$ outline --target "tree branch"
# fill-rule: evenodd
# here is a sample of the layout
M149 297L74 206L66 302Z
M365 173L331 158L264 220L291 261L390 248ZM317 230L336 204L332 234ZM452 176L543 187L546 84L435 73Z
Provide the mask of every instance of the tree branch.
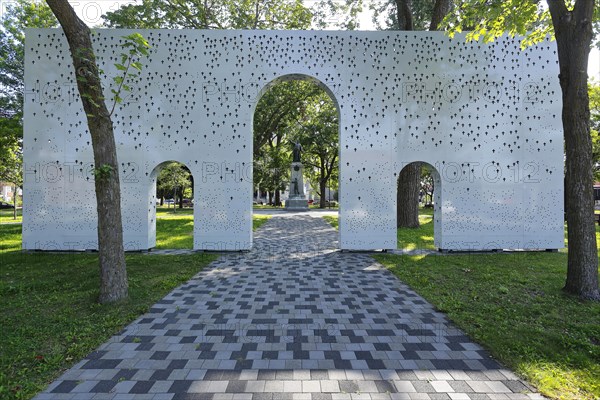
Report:
M565 0L546 0L549 8L553 23L555 29L559 30L561 26L562 28L564 18L569 14L569 12L564 1ZM594 2L589 0L581 1L581 0L576 3L580 3L587 2L592 3Z

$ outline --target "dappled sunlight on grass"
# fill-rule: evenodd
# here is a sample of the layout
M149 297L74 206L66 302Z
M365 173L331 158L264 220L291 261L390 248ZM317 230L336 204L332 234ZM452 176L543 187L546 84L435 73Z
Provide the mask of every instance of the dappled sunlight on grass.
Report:
M185 211L190 211L186 214L180 213L178 209L176 213L168 212L157 212L156 233L156 249L193 249L193 241L194 219L190 209L185 209ZM252 224L253 222L253 230L257 229L269 220L272 217L268 215L253 215Z
M419 218L420 228L399 228L397 235L397 245L399 249L407 251L416 250L435 250L434 241L434 235L433 210L429 208L423 208L419 210Z
M253 221L252 219L253 225L253 230L257 230L258 229L268 221L271 217L270 215L253 215Z
M17 219L13 219L14 215L14 210L12 209L0 209L0 224L7 224L19 222L22 222L22 209L17 209Z
M22 224L8 224L3 226L0 230L0 253L12 251L21 251L21 240Z
M325 215L325 216L321 217L326 220L330 225L337 230L338 228L339 230L339 217L337 216L329 216Z
M562 363L558 362L550 362L542 360L534 360L520 363L516 369L524 375L534 377L530 380L537 383L539 387L543 388L543 393L554 398L563 399L584 399L597 400L600 396L598 388L598 381L593 382L594 376L600 379L600 367L596 365L589 368L573 368L566 369Z
M192 216L182 216L178 218L171 217L169 218L157 217L156 228L156 249L193 249L193 230L194 224Z

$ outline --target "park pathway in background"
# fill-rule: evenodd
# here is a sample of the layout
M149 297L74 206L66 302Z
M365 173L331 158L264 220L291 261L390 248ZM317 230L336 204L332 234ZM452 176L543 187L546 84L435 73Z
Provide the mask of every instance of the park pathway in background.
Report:
M275 216L255 233L254 249L248 253L226 254L154 305L151 309L54 382L35 399L192 400L264 400L491 399L538 399L542 397L511 372L501 366L422 298L365 253L341 252L337 250L337 233L321 218L299 214Z

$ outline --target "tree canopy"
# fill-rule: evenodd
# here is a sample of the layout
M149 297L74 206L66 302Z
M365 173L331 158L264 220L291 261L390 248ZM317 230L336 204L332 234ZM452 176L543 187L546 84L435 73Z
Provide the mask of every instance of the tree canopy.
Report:
M306 29L310 27L312 16L311 11L303 5L302 0L267 0L251 1L213 0L209 1L199 0L186 1L182 0L142 0L141 4L132 4L126 5L113 12L108 12L103 18L107 26L113 28L181 28L214 29Z

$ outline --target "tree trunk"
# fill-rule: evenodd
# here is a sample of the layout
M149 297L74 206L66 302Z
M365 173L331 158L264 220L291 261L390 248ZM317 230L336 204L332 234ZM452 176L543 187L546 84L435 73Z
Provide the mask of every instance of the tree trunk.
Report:
M320 198L319 204L319 208L323 209L327 206L326 204L327 200L325 196L327 180L326 178L325 163L324 157L321 157L320 164L321 164L319 184Z
M183 209L183 188L181 188L181 190L179 198L179 208L182 209Z
M15 183L14 187L13 200L14 209L13 210L13 219L16 220L17 218L17 185Z
M420 182L421 167L420 163L415 162L408 165L403 168L398 179L397 200L397 226L402 227L415 228L419 227L419 207L419 185L414 185L414 182ZM408 186L403 187L403 185L408 183Z
M566 183L568 242L568 265L566 282L564 290L585 299L600 300L600 294L598 286L598 260L594 218L592 146L589 125L590 117L587 81L587 70L590 47L593 34L592 30L593 0L577 1L573 10L568 12L563 0L548 0L556 37L560 71L559 77L563 98L562 118L564 133L566 156Z
M280 191L281 190L277 189L275 191L275 204L276 206L280 206L281 202L280 197Z
M128 294L128 285L123 243L123 237L121 213L119 171L112 121L105 102L89 29L85 23L78 18L73 9L66 0L48 0L47 2L60 23L68 41L76 74L78 90L87 118L88 127L91 135L96 176L95 186L98 220L98 240L100 275L100 303L112 302L126 298Z
M433 8L431 21L429 29L431 31L437 31L440 23L441 23L450 10L452 5L452 0L436 0Z
M398 26L398 30L409 30L407 31L413 30L413 22L411 6L411 0L395 0L396 6L396 14Z

